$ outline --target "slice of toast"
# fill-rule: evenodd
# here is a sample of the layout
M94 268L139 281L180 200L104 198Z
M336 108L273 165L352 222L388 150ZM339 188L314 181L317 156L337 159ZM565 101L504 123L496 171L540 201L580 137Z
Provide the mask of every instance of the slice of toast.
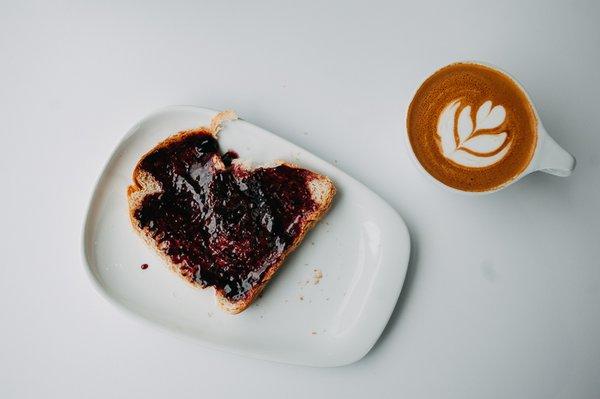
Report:
M289 163L251 169L238 160L232 151L221 155L216 138L223 122L237 118L231 110L216 115L210 126L179 132L160 143L141 158L133 172L133 182L127 189L130 219L134 228L147 243L156 250L174 272L196 288L214 287L218 305L229 313L236 314L246 309L258 296L292 251L300 244L311 227L322 218L330 206L336 190L331 180L324 176Z

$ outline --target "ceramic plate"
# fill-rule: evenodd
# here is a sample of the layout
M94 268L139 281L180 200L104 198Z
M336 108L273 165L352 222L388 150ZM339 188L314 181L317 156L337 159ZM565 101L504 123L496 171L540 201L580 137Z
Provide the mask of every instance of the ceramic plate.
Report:
M255 357L290 363L318 366L336 366L351 363L363 357L375 343L387 323L401 290L407 268L410 247L408 231L401 217L383 200L360 183L325 161L263 129L242 120L227 123L218 136L222 150L234 149L240 156L258 165L281 159L288 160L326 175L332 179L339 191L330 212L306 237L303 243L288 259L259 299L240 315L225 314L216 305L212 289L195 289L167 269L158 256L134 233L128 218L126 192L134 166L139 158L161 140L178 131L208 124L217 111L188 106L175 106L153 113L134 126L114 151L100 178L92 198L85 224L83 242L84 259L94 282L101 292L120 307L150 322L195 339L207 346ZM144 270L140 267L144 262L150 266ZM320 272L321 280L314 277Z

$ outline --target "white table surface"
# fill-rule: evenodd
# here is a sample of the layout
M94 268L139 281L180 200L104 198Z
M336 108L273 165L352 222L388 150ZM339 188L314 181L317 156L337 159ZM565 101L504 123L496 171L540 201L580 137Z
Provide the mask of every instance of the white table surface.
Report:
M0 131L2 135L0 209L0 397L75 398L253 397L550 398L600 398L600 106L600 2L575 3L503 1L489 3L453 1L438 5L417 1L405 4L294 2L217 2L210 4L110 1L85 4L18 1L0 4ZM82 264L80 249L83 217L97 176L118 140L139 119L152 110L168 104L195 104L219 109L234 108L242 117L302 146L345 170L385 198L407 220L413 240L413 253L404 290L389 325L373 350L362 361L342 368L322 369L275 364L209 350L134 320L107 302L93 289ZM484 197L465 197L441 190L418 173L404 150L404 113L412 91L424 76L443 64L462 59L477 59L500 65L521 80L530 92L549 132L579 160L575 174L567 179L537 173L499 193Z

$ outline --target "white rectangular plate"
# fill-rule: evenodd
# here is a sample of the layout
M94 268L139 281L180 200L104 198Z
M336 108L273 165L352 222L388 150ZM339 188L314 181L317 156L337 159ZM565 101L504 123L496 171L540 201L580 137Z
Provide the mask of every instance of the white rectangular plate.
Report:
M407 268L410 247L408 231L401 217L383 200L360 183L325 161L263 129L242 120L227 123L219 136L221 150L236 150L242 159L250 159L257 165L284 159L329 176L339 190L331 210L317 225L269 284L262 297L240 315L223 313L215 304L212 288L201 290L189 286L165 267L162 261L133 231L128 216L126 193L134 166L141 156L163 139L176 132L209 123L216 111L188 106L174 106L152 113L132 128L113 153L99 180L91 201L84 229L83 246L85 262L99 291L122 308L155 324L196 339L207 346L255 357L290 363L318 366L339 366L359 360L370 350L386 325L401 290ZM314 270L320 271L323 276L317 284ZM145 263L150 265L145 271L140 266Z

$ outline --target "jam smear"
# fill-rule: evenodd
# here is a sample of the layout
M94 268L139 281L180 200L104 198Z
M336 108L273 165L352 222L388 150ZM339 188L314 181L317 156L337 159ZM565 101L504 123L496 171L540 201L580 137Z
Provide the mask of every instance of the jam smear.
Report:
M261 282L266 271L277 262L299 235L306 215L315 210L317 205L312 198L308 183L316 176L313 172L284 165L268 168L259 168L249 171L230 162L238 156L233 150L221 155L217 140L209 133L196 132L149 153L141 161L138 167L152 175L161 185L163 191L146 196L134 215L140 227L147 230L164 253L175 263L180 265L180 273L203 286L213 286L229 299L237 300L244 297L246 292Z
M236 151L230 150L226 152L226 153L222 155L222 159L223 163L227 166L230 166L233 160L239 158L239 156Z

